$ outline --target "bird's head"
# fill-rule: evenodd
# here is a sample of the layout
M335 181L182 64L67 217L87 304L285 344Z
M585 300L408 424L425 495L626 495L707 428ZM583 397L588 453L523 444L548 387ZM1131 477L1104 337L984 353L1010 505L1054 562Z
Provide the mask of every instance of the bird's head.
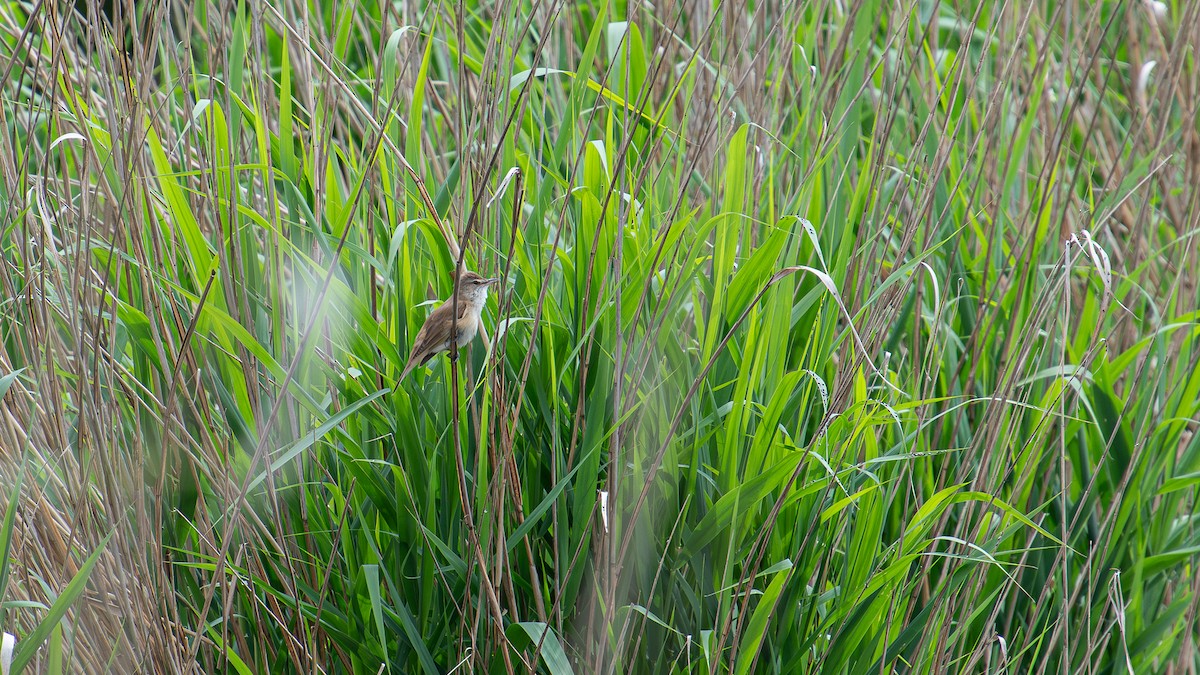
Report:
M464 271L459 280L458 290L460 301L476 304L483 304L486 300L489 287L498 282L499 278L486 278L472 271Z

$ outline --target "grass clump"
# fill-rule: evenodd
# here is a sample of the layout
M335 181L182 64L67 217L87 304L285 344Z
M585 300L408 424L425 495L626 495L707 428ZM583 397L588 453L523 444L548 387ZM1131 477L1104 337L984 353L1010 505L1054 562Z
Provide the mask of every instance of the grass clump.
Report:
M17 636L21 659L52 672L659 672L898 673L1185 672L1196 668L1200 379L1197 180L1200 175L1196 3L688 3L138 3L85 2L64 6L12 2L0 9L3 127L0 137L0 384L6 507L0 568L5 630ZM449 297L457 265L502 278L484 312L485 335L452 360L440 356L393 388L433 300Z

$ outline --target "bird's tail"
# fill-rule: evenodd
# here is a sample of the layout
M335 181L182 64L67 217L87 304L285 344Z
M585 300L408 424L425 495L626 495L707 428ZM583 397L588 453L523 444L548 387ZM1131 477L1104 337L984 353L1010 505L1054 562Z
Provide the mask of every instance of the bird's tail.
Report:
M406 377L419 365L416 359L412 359L408 363L394 384L393 391L397 390Z
M401 384L410 373L418 367L423 365L429 361L433 355L432 353L425 358L419 358L414 355L408 362L396 382L393 388L393 391L397 390Z

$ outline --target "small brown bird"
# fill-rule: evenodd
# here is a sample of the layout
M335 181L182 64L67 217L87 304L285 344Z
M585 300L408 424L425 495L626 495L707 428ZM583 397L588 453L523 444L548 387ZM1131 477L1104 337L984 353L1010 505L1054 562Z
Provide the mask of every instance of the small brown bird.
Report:
M453 296L434 309L415 337L407 363L397 382L397 387L413 369L426 363L437 354L450 349L452 325L456 331L456 343L460 349L470 342L478 332L483 307L487 300L488 288L500 280L496 278L485 278L474 272L464 270L459 280L457 310L458 316L456 322L451 319L454 306Z

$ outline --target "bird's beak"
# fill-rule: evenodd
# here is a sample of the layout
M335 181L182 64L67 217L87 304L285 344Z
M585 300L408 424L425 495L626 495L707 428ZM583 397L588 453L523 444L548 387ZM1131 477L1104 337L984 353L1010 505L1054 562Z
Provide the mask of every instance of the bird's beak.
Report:
M485 286L489 286L497 283L502 279L498 278L490 278L482 280Z

